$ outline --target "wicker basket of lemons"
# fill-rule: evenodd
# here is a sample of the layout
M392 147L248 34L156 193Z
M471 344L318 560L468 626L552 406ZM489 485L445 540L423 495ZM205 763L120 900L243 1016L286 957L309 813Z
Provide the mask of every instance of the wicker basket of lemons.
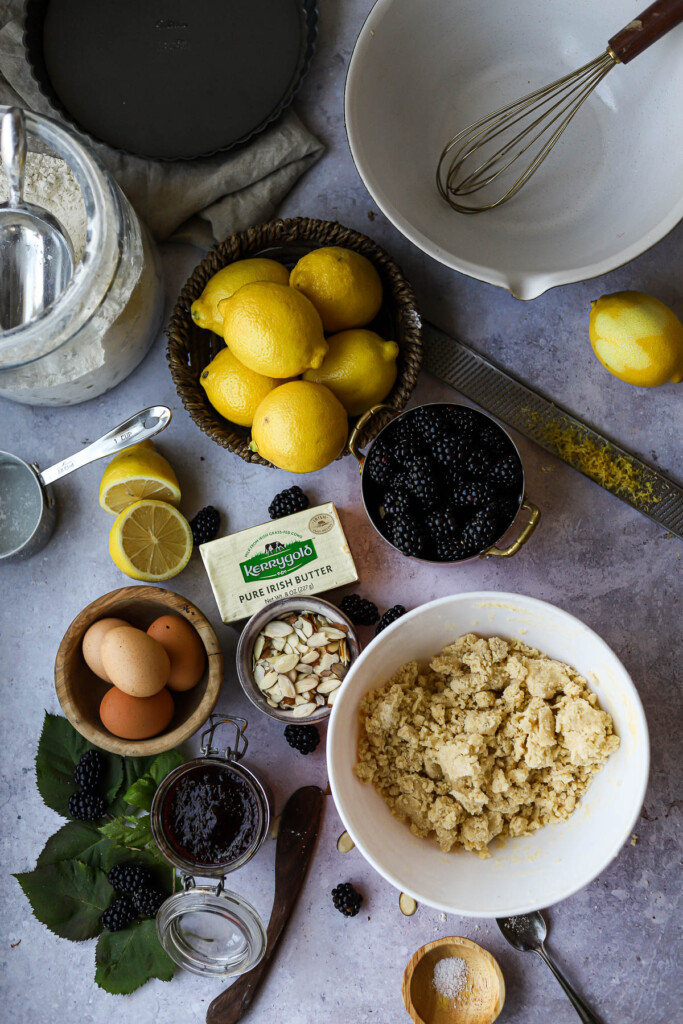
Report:
M389 407L373 419L361 443L366 445L388 420L405 406L416 382L422 359L421 324L412 289L393 260L369 238L333 222L299 218L266 223L234 235L210 251L189 278L176 304L167 332L169 339L167 358L180 399L196 424L216 442L248 461L301 473L316 471L347 452L347 437L357 417L379 402Z

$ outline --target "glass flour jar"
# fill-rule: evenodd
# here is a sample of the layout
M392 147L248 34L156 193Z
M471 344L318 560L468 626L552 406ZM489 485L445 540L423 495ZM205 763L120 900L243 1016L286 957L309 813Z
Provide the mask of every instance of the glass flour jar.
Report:
M63 295L36 320L0 333L0 395L19 403L44 406L70 406L104 394L127 377L143 358L158 332L163 310L163 283L156 248L124 194L97 157L83 145L74 132L45 117L26 111L27 159L26 199L41 206L41 197L30 188L48 175L58 204L52 210L70 234L75 254L75 271ZM0 117L9 109L0 105Z

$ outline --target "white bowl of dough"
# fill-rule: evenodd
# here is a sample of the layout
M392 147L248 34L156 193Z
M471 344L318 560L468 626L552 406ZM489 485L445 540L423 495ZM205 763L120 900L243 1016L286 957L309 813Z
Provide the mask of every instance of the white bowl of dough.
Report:
M551 604L523 595L484 591L447 596L416 608L387 628L355 661L334 705L328 732L327 755L331 789L340 816L360 852L380 874L396 888L439 910L466 916L489 917L523 914L561 901L590 883L613 859L631 836L644 799L649 769L649 736L643 708L632 679L608 645L581 621ZM354 771L358 754L360 702L368 692L384 685L402 666L415 659L422 668L460 636L469 634L520 642L555 661L565 663L586 680L601 710L610 714L620 746L611 752L566 820L548 823L529 834L490 841L486 860L459 845L446 854L434 838L414 835L408 824L397 819L372 784L363 784ZM543 703L556 709L570 699L561 691ZM506 673L515 671L514 663L531 664L520 655L515 663L503 660ZM568 732L557 741L567 743ZM560 787L562 799L569 787Z
M465 274L507 289L519 299L532 299L548 289L606 273L639 255L668 233L683 216L683 133L671 129L679 119L683 90L683 24L627 65L614 67L578 113L546 161L514 199L494 210L469 216L454 212L436 190L436 168L444 145L453 135L485 114L576 69L604 51L608 39L643 10L638 0L526 0L522 3L499 0L377 0L363 26L350 61L345 92L345 120L351 152L359 174L378 206L403 235L434 259Z

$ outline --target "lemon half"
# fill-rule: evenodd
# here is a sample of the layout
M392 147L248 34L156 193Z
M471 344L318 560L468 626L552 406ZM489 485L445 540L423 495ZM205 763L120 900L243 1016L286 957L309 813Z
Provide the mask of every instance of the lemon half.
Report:
M168 462L154 447L151 440L132 447L116 455L106 466L101 480L99 494L99 503L102 508L112 514L117 515L134 502L148 498L166 502L176 505L180 504L181 494L176 474Z
M118 515L111 529L109 537L109 553L116 566L125 574L134 579L150 582L163 581L176 575L184 569L190 558L193 547L191 528L184 516L173 506L165 502L145 499L135 502Z

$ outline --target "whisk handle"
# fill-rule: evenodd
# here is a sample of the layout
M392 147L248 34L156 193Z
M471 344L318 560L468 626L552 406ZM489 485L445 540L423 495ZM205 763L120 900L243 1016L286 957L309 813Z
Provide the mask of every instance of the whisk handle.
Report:
M622 63L626 64L683 21L683 0L657 0L645 10L613 36L607 44L615 57Z

